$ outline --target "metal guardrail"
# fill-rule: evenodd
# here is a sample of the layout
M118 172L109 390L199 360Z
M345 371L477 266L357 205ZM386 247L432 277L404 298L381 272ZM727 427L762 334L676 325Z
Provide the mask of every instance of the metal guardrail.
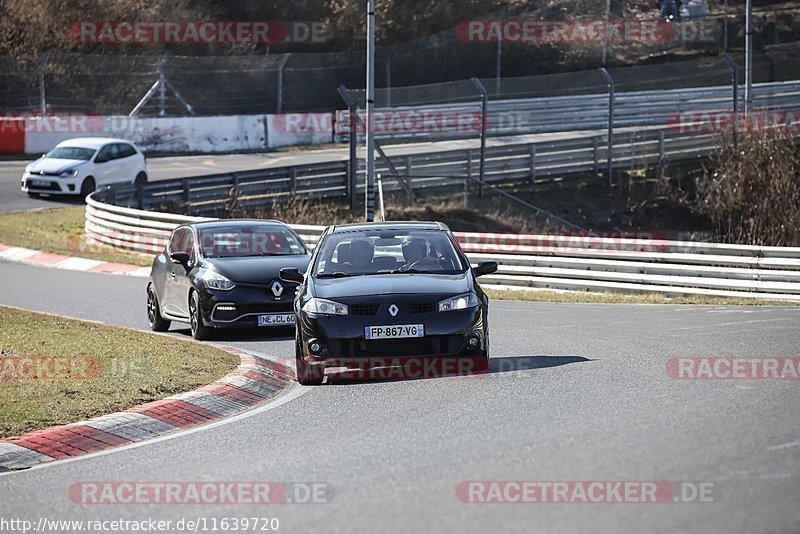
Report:
M487 134L491 137L543 133L603 129L607 127L609 93L521 99L487 100ZM618 128L638 126L665 126L679 113L692 112L733 111L732 85L710 87L616 92L614 103L614 126ZM800 80L754 84L752 100L754 108L800 111ZM480 101L469 104L439 104L385 108L376 108L376 114L395 114L402 119L414 113L447 112L454 117L481 113ZM440 140L446 137L454 138L475 137L477 132L465 129L448 134L437 131L409 131L399 128L387 133L376 131L376 138L382 140ZM349 110L341 110L337 112L337 124L349 124ZM738 92L738 110L744 109L744 90ZM337 135L339 142L346 142L348 132L342 131Z
M525 124L524 133L575 130L557 138L535 141L512 137L503 144L496 141L486 148L484 163L484 182L493 185L545 185L556 182L563 186L581 176L606 174L609 157L607 94L490 101L489 133L499 135L520 134L520 124ZM117 185L96 194L96 199L115 205L146 209L179 207L199 215L216 215L222 212L231 190L235 188L240 206L255 209L291 195L306 198L333 198L363 195L363 165L359 165L353 177L348 161L328 162L152 182L142 187ZM687 132L669 119L682 111L722 111L732 109L731 86L715 87L615 93L614 131L611 137L611 169L620 169L691 160L708 156L716 146L716 126L711 123L695 124ZM425 190L460 187L480 180L481 150L477 147L456 150L428 149L422 152L391 155L378 161L376 171L382 173L385 191ZM796 121L784 127L795 133L800 131L800 85L799 81L755 84L753 108L792 111L786 116ZM509 124L499 118L511 114L527 117L524 121Z
M745 245L567 235L568 236L463 233L455 234L473 264L485 260L498 261L499 271L481 279L486 286L501 289L557 289L635 293L651 293L800 301L800 248L751 246ZM171 230L180 223L205 219L114 206L100 202L92 194L87 201L85 228L88 243L107 245L127 250L152 254L164 248ZM312 248L325 227L320 226L291 225Z
M348 198L352 190L358 195L364 194L363 170L359 170L355 186L351 188L347 161L340 161L151 182L143 186L116 185L95 193L95 198L105 203L140 209L167 209L179 207L199 215L218 215L229 200L229 192L235 188L239 203L246 208L256 208L293 195L304 198ZM604 170L607 154L606 137L604 133L582 132L568 138L519 144L491 146L486 149L485 182L492 185L525 185L540 186L557 182L563 185L588 174L599 174ZM380 160L376 168L382 176L386 192L403 190L403 180L415 190L427 190L460 187L479 180L480 150L476 148L389 156L392 166ZM614 137L614 165L617 169L696 159L711 154L716 144L716 135L710 134L685 136L668 128L649 128L615 132Z

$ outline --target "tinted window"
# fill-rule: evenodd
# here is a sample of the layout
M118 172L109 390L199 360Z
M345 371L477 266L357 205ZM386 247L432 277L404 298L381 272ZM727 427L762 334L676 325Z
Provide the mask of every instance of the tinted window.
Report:
M50 158L63 159L86 160L91 159L95 152L93 149L76 147L58 147L47 153L45 157Z
M385 273L420 272L446 274L463 272L466 268L447 233L439 230L392 230L376 229L362 232L347 232L328 235L325 239L314 269L316 275L332 275L336 273L354 276Z
M203 255L208 258L221 257L234 257L293 255L307 254L307 249L300 239L287 227L274 224L255 224L216 225L199 229L200 248Z
M172 253L182 251L192 254L192 245L191 232L185 228L174 231L170 239L169 248L169 252Z
M108 161L113 159L112 152L112 147L115 145L109 145L102 148L99 152L97 156L96 161Z
M136 154L135 149L131 145L125 144L118 144L118 156L116 157L123 158L128 157Z

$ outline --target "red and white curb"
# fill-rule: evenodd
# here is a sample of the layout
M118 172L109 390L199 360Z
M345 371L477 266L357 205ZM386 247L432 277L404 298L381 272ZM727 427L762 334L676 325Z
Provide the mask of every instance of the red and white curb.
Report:
M39 266L52 267L67 270L98 273L117 274L138 277L148 277L150 273L150 268L133 265L102 261L43 252L26 248L14 247L0 243L0 259L15 262Z
M129 444L222 419L245 411L273 399L294 382L295 373L293 369L281 363L256 357L229 347L219 347L240 357L241 363L234 372L209 385L194 391L177 395L131 408L122 412L106 415L88 420L36 431L18 437L0 440L0 473L29 468L41 463L83 455Z

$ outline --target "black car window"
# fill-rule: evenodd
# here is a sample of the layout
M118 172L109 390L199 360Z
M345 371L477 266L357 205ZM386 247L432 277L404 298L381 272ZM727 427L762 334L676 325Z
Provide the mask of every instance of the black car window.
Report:
M314 275L361 275L399 273L411 271L444 274L451 274L464 271L466 267L447 232L438 230L389 230L377 228L361 232L347 232L330 234L324 239L314 267Z
M70 147L66 146L64 147L58 147L52 150L44 156L48 158L81 160L90 160L95 153L94 149L75 147Z
M307 249L298 236L288 227L276 224L242 223L227 225L213 225L199 229L200 250L203 256L208 258L221 257L236 257L298 255L307 254Z
M109 161L113 159L112 154L112 145L107 145L101 149L97 155L96 160L101 162L104 161Z
M189 232L187 228L181 228L174 231L170 239L169 248L169 253L172 253L182 251L186 251L184 244L187 237L187 232Z
M118 144L118 158L124 158L129 157L136 154L136 150L130 145L126 144Z

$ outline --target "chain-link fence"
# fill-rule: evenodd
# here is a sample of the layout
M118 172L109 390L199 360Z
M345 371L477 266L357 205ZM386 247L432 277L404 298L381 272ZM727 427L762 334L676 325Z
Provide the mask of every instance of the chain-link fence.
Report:
M728 74L718 58L723 51L739 52L744 44L744 15L739 11L724 15L721 1L712 5L709 14L665 22L659 17L656 1L649 10L631 10L634 3L612 0L606 13L606 2L578 2L575 10L543 11L544 19L533 20L495 12L483 20L464 20L455 28L423 38L377 48L376 84L384 89L385 105L402 105L402 92L395 88L479 78L492 98L523 98L543 95L592 93L603 89L604 81L596 75L596 69L605 65L621 80L620 90L672 87L723 83ZM135 56L54 54L38 57L0 58L0 109L31 112L75 110L105 114L128 114L140 103L139 115L188 115L190 107L198 115L258 114L291 111L327 111L343 107L337 87L364 87L365 52L358 49L340 52L197 57L140 55ZM754 12L755 82L795 78L800 70L800 8L771 8L763 5ZM159 80L167 82L155 87L146 103L141 101ZM644 64L640 71L621 68Z

